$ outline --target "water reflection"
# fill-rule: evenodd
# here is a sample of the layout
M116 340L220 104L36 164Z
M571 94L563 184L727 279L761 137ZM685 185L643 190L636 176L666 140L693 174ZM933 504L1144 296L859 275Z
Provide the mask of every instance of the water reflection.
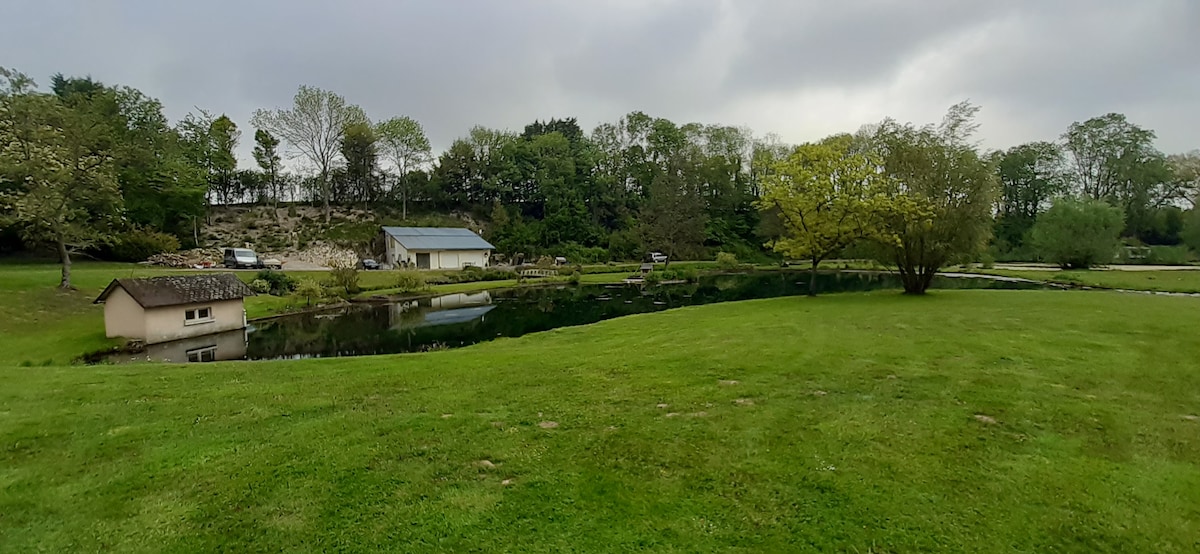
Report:
M299 314L263 321L245 331L236 331L152 346L144 352L110 357L113 362L148 361L182 362L245 359L286 359L398 353L465 346L499 337L511 337L568 326L587 324L622 316L692 305L806 294L808 273L782 271L706 276L699 283L642 288L622 285L523 288L447 295L382 304L358 304L318 313ZM901 288L895 275L864 272L818 273L818 289L823 293L864 291ZM940 278L935 279L934 288L1041 288L1036 284L1007 282L981 278Z
M146 346L142 351L115 354L109 357L108 361L115 363L144 362L148 361L173 363L242 360L247 358L248 332L245 328L225 332Z
M697 284L652 287L606 286L519 288L467 294L457 294L378 305L358 305L320 314L300 314L264 322L249 336L248 359L272 359L363 355L421 351L464 346L500 337L511 337L568 326L580 325L632 314L664 310L682 306L806 294L808 273L788 272L763 272L747 274L707 276ZM901 287L894 275L861 272L819 273L818 289L824 292L849 292ZM979 278L935 279L934 288L1037 288L1033 284L1001 282Z

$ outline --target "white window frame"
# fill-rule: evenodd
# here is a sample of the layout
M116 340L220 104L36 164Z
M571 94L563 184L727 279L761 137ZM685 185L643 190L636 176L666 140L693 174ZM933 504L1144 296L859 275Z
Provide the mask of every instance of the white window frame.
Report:
M212 323L215 319L213 310L211 306L206 307L199 307L185 310L185 326ZM200 312L207 312L207 316L203 317L200 316Z
M186 351L186 358L189 363L194 363L211 362L216 361L216 351L217 347L213 345Z

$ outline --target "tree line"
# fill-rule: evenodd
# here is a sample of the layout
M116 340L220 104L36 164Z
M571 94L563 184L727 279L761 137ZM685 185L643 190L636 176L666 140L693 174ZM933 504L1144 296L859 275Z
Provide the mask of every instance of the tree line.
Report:
M165 248L198 245L211 205L310 203L322 206L327 222L335 205L396 210L402 223L412 210L468 213L488 221L488 237L503 254L561 254L582 262L640 258L649 249L686 259L725 250L744 258L763 257L768 250L807 259L840 255L847 248L870 253L912 271L919 282L950 260L975 255L988 243L996 254L1027 258L1032 225L1057 197L1097 198L1122 210L1126 238L1152 244L1177 244L1187 235L1184 223L1197 186L1198 153L1167 156L1154 147L1155 134L1114 113L1071 125L1059 141L1031 143L989 153L972 141L975 108L966 103L953 108L941 124L921 127L889 120L818 142L795 146L741 127L674 122L637 111L585 133L574 117L532 122L519 132L475 127L435 157L421 124L404 115L376 121L336 92L301 85L289 107L257 110L251 119L254 167L239 167L236 154L243 132L229 117L197 110L172 126L158 101L128 87L107 85L89 78L54 76L46 92L20 72L0 69L0 246L15 247L50 246L63 259L63 285L69 285L70 253L86 249L100 253L140 239ZM801 241L811 215L803 212L809 200L840 218ZM914 252L913 244L928 245L933 251Z

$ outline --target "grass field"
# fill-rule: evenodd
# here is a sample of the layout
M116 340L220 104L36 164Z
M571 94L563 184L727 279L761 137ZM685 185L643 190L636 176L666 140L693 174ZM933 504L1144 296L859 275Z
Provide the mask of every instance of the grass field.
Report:
M231 552L430 551L877 552L1196 552L1200 547L1200 346L1200 300L1097 292L1025 291L946 291L915 299L889 292L778 299L682 308L428 354L295 362L0 369L0 551Z
M1039 271L1035 270L979 270L983 273L1015 277L1073 285L1112 289L1189 293L1200 293L1200 270L1119 271L1104 270Z

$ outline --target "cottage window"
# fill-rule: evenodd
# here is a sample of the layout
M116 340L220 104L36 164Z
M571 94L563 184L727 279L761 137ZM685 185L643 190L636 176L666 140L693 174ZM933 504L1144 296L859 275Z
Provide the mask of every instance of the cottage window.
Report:
M190 350L186 352L188 362L215 362L216 346L211 346Z
M212 322L214 319L211 307L203 307L205 308L190 309L185 311L185 325L199 324Z

